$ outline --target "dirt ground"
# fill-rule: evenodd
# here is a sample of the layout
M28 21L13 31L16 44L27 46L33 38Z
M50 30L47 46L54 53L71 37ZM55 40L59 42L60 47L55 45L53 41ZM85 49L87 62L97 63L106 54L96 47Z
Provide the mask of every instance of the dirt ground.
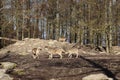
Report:
M107 75L109 77L113 78L115 80L120 80L120 56L114 56L110 55L106 56L102 56L98 55L92 56L79 55L79 58L74 58L70 59L66 57L68 55L64 55L64 57L63 59L59 59L57 55L52 59L48 59L48 55L43 55L38 59L33 59L31 55L26 55L22 56L14 53L9 53L9 55L1 59L0 58L0 62L7 61L16 63L18 66L17 65L16 69L23 69L24 73L24 74L19 75L14 73L9 73L13 78L14 76L14 80L82 80L82 77L95 73L103 73Z
M60 47L66 50L70 50L68 49L74 46L79 46L79 44L77 45L71 44L67 42L59 42L55 40L51 40L33 39L24 39L26 40L16 42L16 43L10 45L1 49L0 50L0 62L13 62L17 64L16 70L22 70L18 73L10 72L10 76L14 78L14 80L82 80L82 78L88 75L96 73L103 73L109 77L114 79L115 80L120 80L120 55L108 55L108 53L100 53L99 52L100 47L96 48L94 46L88 45L84 47L82 47L79 51L79 58L76 58L74 57L71 59L67 57L69 55L63 55L63 59L60 59L58 55L54 55L54 58L52 59L48 59L48 54L47 54L43 51L41 55L38 55L41 57L38 59L33 59L31 55L30 56L32 48L40 47L44 49L45 46L55 46ZM113 48L115 53L119 53L120 51L120 47L118 46L116 46ZM82 50L86 52L86 54L82 54ZM5 56L3 55L7 52L10 52ZM104 52L104 50L103 51L101 47L101 50ZM98 51L95 50L98 49ZM1 56L2 55L4 56Z

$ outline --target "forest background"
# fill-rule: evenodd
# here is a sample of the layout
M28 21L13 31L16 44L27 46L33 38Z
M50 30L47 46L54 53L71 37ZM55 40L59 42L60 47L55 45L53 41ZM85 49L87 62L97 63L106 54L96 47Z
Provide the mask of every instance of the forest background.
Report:
M11 39L22 40L25 38L33 38L48 39L52 39L57 40L61 37L65 37L69 43L79 43L82 45L91 44L97 46L102 46L106 47L106 52L111 52L112 48L112 46L119 46L120 44L120 0L0 0L0 35L1 39L0 40L1 48L13 42L1 38L6 37Z

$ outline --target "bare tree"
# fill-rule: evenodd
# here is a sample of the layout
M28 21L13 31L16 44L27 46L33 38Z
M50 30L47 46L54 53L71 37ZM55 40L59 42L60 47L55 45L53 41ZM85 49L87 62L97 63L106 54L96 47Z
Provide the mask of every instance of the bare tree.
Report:
M112 49L112 46L119 45L120 43L120 39L119 41L120 35L120 18L119 14L120 8L120 1L118 0L11 0L7 1L7 0L2 1L0 0L0 26L1 24L0 30L1 34L0 36L4 37L8 37L15 38L19 40L26 38L24 37L34 38L53 39L57 39L60 37L66 37L68 42L78 42L82 45L91 44L97 46L105 46L108 53L110 53ZM4 45L6 40L2 40L2 44ZM14 37L11 36L15 35L14 36Z

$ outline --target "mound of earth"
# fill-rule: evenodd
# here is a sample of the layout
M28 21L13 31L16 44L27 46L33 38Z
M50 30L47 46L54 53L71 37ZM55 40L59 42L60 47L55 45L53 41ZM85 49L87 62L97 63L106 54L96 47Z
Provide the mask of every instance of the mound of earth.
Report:
M59 47L63 47L61 48L66 49L72 47L73 44L69 44L68 42L59 42L56 40L49 40L35 39L31 39L27 38L21 41L17 41L17 42L6 47L1 49L0 52L0 54L4 53L11 52L17 53L21 55L25 55L30 54L33 48L35 48L40 47L44 49L45 46Z
M16 43L12 44L10 44L10 45L6 47L1 49L0 52L0 54L3 54L9 52L16 53L21 55L25 55L30 54L33 48L41 47L44 51L44 49L46 45L47 46L56 47L60 47L64 49L65 51L73 47L79 48L78 47L79 45L80 49L79 50L80 54L83 53L86 55L86 54L93 55L98 55L98 53L105 54L107 54L103 48L99 46L100 47L96 47L92 45L87 44L89 45L82 46L79 44L64 42L60 42L56 40L46 40L35 38L37 39L29 38L25 38L25 39L21 41L17 41ZM119 54L120 52L120 47L116 46L114 48L113 46L114 53L115 53ZM43 50L42 54L43 53L45 53Z

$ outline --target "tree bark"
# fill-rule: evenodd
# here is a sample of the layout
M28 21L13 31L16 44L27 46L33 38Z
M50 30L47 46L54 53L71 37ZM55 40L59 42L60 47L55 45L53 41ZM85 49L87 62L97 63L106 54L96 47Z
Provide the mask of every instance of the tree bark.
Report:
M2 21L2 15L3 15L1 11L0 12L0 36L2 36L2 28L1 28L3 24ZM0 9L2 9L3 5L2 4L2 0L0 0ZM2 40L0 38L0 47L1 49L3 45L2 44Z

